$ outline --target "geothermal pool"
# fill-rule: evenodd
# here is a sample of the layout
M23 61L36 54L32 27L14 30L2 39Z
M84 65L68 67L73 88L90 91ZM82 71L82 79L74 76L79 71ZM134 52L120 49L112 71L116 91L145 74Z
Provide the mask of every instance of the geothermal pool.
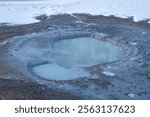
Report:
M53 43L53 48L56 53L57 53L57 57L55 58L59 64L60 61L66 65L77 66L89 66L98 64L102 63L111 62L120 59L125 53L124 49L118 46L116 46L108 42L98 40L94 38L90 37L84 37L80 38L70 39L60 40Z
M122 48L118 46L116 46L108 42L98 40L94 38L90 37L80 37L82 38L65 39L54 41L52 44L52 48L54 53L52 57L54 63L50 64L44 64L37 66L33 68L33 72L40 77L45 78L51 80L68 80L77 78L82 77L86 77L90 75L90 74L83 69L83 67L91 66L99 64L104 63L115 61L120 59L124 56L125 52L126 51Z
M82 77L88 77L89 75L89 73L80 68L67 68L60 66L56 64L46 64L38 66L37 66L33 68L33 72L39 76L40 77L45 78L51 80L68 80L77 78Z

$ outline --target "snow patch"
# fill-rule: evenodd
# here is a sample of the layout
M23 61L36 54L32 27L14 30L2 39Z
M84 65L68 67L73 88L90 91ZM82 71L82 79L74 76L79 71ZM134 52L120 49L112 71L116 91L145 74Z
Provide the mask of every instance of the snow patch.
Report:
M130 45L134 45L133 46L138 44L135 42L134 42Z
M143 35L148 34L146 32L142 32Z
M131 98L135 98L137 96L133 93L129 93L128 96Z
M109 71L103 71L102 73L108 76L115 76L115 73L113 73Z
M31 23L40 22L33 17L44 14L48 15L64 13L70 13L68 14L77 13L86 13L94 15L103 15L108 16L113 15L118 17L127 18L131 17L133 16L135 21L143 20L149 18L150 18L150 13L147 11L150 11L150 0L134 0L130 1L124 0L117 0L113 1L109 0L101 1L103 0L49 0L51 1L47 0L42 1L18 1L0 2L0 23L22 24L27 24Z
M34 18L37 16L39 16L43 14L49 15L58 14L63 12L63 7L68 4L70 4L73 2L70 0L52 0L50 1L46 0L40 1L11 1L5 2L7 1L1 2L0 3L0 23L10 23L10 25L15 24L27 24L39 22L40 21Z

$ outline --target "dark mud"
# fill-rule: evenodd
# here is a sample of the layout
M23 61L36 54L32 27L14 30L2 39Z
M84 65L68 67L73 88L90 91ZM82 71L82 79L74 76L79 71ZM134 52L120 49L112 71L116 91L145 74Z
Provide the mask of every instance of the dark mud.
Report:
M40 99L45 100L67 100L82 99L69 93L57 90L51 89L45 86L38 84L37 84L33 82L26 82L22 80L6 80L8 79L4 80L0 79L0 99L5 100L42 100Z

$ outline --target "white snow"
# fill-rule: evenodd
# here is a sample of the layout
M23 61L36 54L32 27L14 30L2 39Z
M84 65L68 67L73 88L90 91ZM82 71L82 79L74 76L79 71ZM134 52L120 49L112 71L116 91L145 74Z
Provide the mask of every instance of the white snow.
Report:
M134 42L130 44L133 45L133 46L138 44L135 42Z
M77 68L67 68L60 66L56 64L46 64L38 66L34 68L33 67L33 72L37 74L39 76L43 78L45 78L51 80L68 80L77 78L81 77L85 77L89 76L89 73L85 72L83 69Z
M44 14L50 15L55 14L61 13L63 12L63 8L69 3L70 4L72 3L71 0L45 0L41 1L14 1L4 2L0 2L0 23L20 24L27 24L39 22L39 21L35 19L35 16L38 16Z
M142 32L143 36L144 35L148 34L146 32Z
M128 96L131 98L135 98L137 96L133 93L129 93Z
M115 73L113 73L109 71L103 71L102 73L108 76L115 76Z
M108 16L110 15L114 15L118 17L122 17L124 18L134 16L134 20L137 21L145 19L150 18L150 13L149 15L150 7L150 0L78 0L80 1L76 2L71 6L70 5L68 9L67 7L67 12L71 13L75 11L75 12L79 13L84 12L84 13L88 13L96 15L100 15L100 14Z
M150 0L48 0L42 1L18 1L0 2L0 23L22 24L26 24L38 22L34 17L42 14L53 15L51 14L68 13L87 13L95 15L103 15L107 16L112 15L116 15L114 16L125 18L133 16L135 21L143 20L146 19L150 18L150 12L149 14L150 8Z

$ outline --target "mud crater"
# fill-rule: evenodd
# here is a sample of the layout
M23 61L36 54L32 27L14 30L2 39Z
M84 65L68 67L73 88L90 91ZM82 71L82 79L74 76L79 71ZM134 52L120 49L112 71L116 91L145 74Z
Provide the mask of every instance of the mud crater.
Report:
M89 15L83 14L72 14L79 18L77 19L71 15L61 15L50 18L38 24L33 24L28 26L8 27L9 30L7 36L2 33L5 37L14 37L5 42L1 43L2 45L0 49L4 54L1 57L1 62L3 65L7 62L11 68L10 70L6 69L8 66L5 67L1 66L1 71L8 71L3 74L13 73L15 78L22 79L30 80L48 87L53 89L57 89L62 92L65 91L77 96L82 97L85 99L150 99L149 90L150 92L149 77L150 66L149 57L149 39L150 41L149 25L140 23L132 22L130 20L112 17L96 16ZM62 64L55 59L56 58L56 53L65 54L60 51L55 49L51 49L53 45L52 43L63 41L65 39L69 40L75 38L81 38L83 37L90 37L96 39L100 41L108 42L118 47L121 47L125 52L121 58L115 60L110 62L101 63L95 64L91 63L87 65L79 63L78 61L76 65L71 62L71 64ZM51 79L49 75L48 78L44 78L34 72L33 68L44 65L51 65L57 68L58 70L58 66L61 72L63 68L68 70L72 70L74 74L75 73L79 76L66 80L63 79L55 80L57 78ZM62 22L62 18L66 17L72 17L72 19L80 20L82 22L76 22L70 18ZM24 33L15 33L19 30ZM20 71L18 72L12 73L13 70ZM82 71L83 75L78 72L73 71ZM15 32L11 34L9 32ZM130 95L132 93L134 97ZM41 31L37 33L36 31ZM69 67L73 65L74 67ZM70 73L68 76L70 77ZM32 34L30 33L35 32Z
M133 51L129 44L119 40L112 38L109 37L109 35L102 33L80 32L81 31L70 32L62 30L60 34L55 33L57 32L50 31L34 34L29 34L22 37L18 37L13 39L15 42L12 46L13 49L11 51L12 55L16 57L25 63L27 67L27 70L34 76L48 80L69 80L78 78L89 77L92 75L86 68L89 68L96 65L105 64L112 62L115 62L123 59L132 55ZM31 67L32 65L32 68L28 68Z

